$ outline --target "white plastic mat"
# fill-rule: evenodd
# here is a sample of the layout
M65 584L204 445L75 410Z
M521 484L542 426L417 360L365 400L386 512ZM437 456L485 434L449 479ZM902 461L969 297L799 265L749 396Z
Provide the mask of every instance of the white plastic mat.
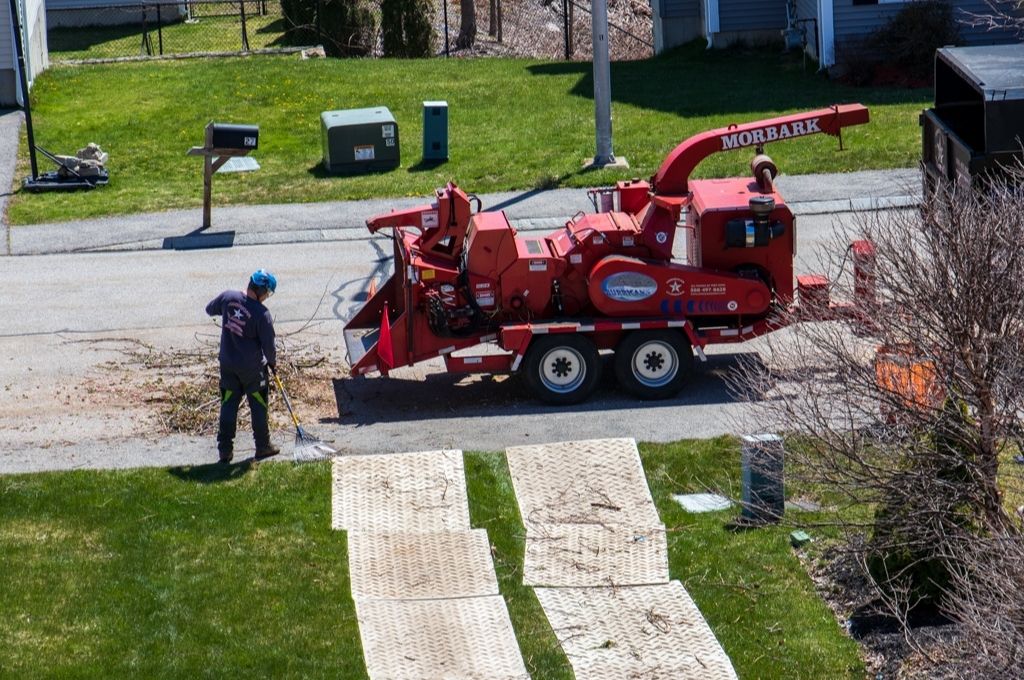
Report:
M470 526L462 454L460 450L441 450L437 451L379 455L336 457L333 461L332 528L338 529L391 532L424 532L469 530Z
M512 447L506 449L508 464L523 521L528 530L533 524L619 524L635 526L655 526L661 523L647 484L635 442L631 439L600 439L583 441Z
M332 527L349 530L349 571L366 667L371 680L529 680L503 598L499 594L486 530L471 530L461 450L334 458L332 472Z
M349 532L348 541L349 567L352 597L357 600L380 599L427 599L497 595L499 591L486 530L476 529L471 531L422 533Z
M679 580L664 584L618 588L535 588L537 597L573 668L576 680L622 680L627 677L648 680L735 680L737 676L726 654Z
M527 531L523 579L524 585L567 586L603 586L666 583L669 579L666 534L663 526L643 527L562 524L558 525L534 525Z
M383 600L361 601L356 602L357 616L367 670L372 680L527 680L529 676L516 641L504 601L499 595L458 599L430 600Z

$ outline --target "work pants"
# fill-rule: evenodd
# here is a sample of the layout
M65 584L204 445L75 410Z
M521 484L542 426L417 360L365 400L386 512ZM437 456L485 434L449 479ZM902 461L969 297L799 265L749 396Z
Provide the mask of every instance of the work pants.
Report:
M221 404L218 435L218 449L223 452L231 452L236 431L237 415L243 393L246 396L251 414L253 436L257 451L264 449L270 444L268 417L268 377L265 369L252 373L241 373L222 366L220 372L220 390Z

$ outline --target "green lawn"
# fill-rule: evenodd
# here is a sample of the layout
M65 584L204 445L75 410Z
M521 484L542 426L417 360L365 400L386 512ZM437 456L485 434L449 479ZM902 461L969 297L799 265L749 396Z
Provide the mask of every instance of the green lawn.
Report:
M330 531L330 474L328 464L266 464L255 467L207 467L106 472L81 471L0 477L0 610L0 677L240 677L244 676L365 678L348 581L345 533ZM695 517L681 512L669 498L673 492L715 487L736 489L740 457L734 440L718 440L640 447L650 485L669 534L671 575L684 582L743 678L821 678L862 677L864 671L854 643L841 632L790 549L785 527L735 534L722 528L731 511ZM538 680L570 679L572 674L530 588L521 586L523 533L503 454L467 453L466 469L473 526L488 529L500 584L530 672Z
M846 151L839 151L836 139L822 135L770 145L768 149L783 173L795 174L913 166L921 153L917 116L930 98L930 91L850 88L803 69L800 57L782 55L775 50L708 52L695 43L650 60L612 65L614 151L630 161L629 171L583 172L580 162L594 153L592 82L590 64L498 59L362 60L300 60L296 57L229 58L51 68L37 79L33 91L37 143L50 151L70 152L93 140L110 152L111 185L85 194L15 194L9 208L9 219L16 224L200 206L201 202L201 160L184 155L189 146L201 144L204 125L211 120L260 124L257 172L216 177L214 202L244 204L352 199L382 196L430 196L434 188L454 179L470 193L561 186L602 186L623 178L651 176L670 149L686 138L707 129L855 100L870 106L873 122L844 132ZM390 172L353 177L326 176L321 170L320 115L321 111L387 105L399 121L402 167ZM434 167L422 164L422 101L447 99L450 122L450 162ZM748 174L751 149L712 156L696 170L701 177ZM19 177L28 173L27 148L23 141ZM83 105L83 93L103 93Z
M242 52L241 20L237 5L223 4L195 8L203 14L187 21L179 19L170 22L171 13L165 10L159 31L156 24L155 10L151 9L148 18L149 23L144 33L140 22L123 25L52 28L47 33L48 48L51 58L56 61L143 56L147 55L147 36L149 55L160 55L161 41L164 55L198 52ZM250 49L255 50L280 46L284 28L279 5L271 3L265 14L259 14L259 3L249 2L246 6L246 33ZM105 10L105 15L112 18L119 10Z

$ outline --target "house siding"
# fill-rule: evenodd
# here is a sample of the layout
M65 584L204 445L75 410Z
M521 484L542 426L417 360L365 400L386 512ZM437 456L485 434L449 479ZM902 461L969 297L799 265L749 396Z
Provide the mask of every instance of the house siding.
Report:
M0 67L13 70L14 65L13 31L10 10L10 5L6 2L0 2L0 25L4 26L6 30L0 30Z
M837 49L837 57L841 46L850 46L855 45L892 19L904 7L905 3L890 3L854 6L851 0L835 0L833 5L834 19L834 38Z
M23 42L27 53L28 78L30 86L34 80L49 64L45 28L45 13L43 9L43 0L20 0L25 30L27 37ZM0 20L7 30L0 30L0 106L18 106L18 95L17 63L14 44L13 24L10 12L10 3L0 2Z
M786 15L785 2L769 0L719 0L720 32L756 31L782 29L786 27Z
M700 16L700 4L699 0L662 0L660 3L660 16L664 18L695 18Z
M837 56L843 47L851 48L896 16L909 3L901 2L854 6L851 0L835 0L834 6L835 20L835 42L837 46ZM962 42L969 45L1016 42L1012 30L989 31L982 27L973 27L965 24L971 14L990 14L991 10L984 0L965 0L951 2L954 20L958 22Z
M813 59L819 59L818 46L820 39L817 18L817 4L816 0L797 0L796 5L796 20L808 20L813 19L816 21L808 21L798 24L798 27L802 29L805 33L806 38L807 52Z

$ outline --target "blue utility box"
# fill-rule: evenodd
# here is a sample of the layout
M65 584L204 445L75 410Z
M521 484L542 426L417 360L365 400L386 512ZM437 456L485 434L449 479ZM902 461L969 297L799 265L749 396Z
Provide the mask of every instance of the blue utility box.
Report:
M446 101L423 101L423 160L428 161L441 161L448 160L448 105Z

